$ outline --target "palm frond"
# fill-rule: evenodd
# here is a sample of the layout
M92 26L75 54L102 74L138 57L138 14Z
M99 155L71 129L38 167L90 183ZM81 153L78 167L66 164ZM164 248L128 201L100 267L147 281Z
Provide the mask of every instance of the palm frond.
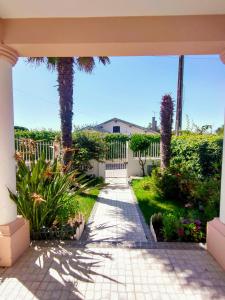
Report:
M35 64L36 66L40 66L41 64L45 64L49 70L55 70L56 68L57 63L58 59L57 57L28 57L27 59L27 63Z
M78 57L76 60L76 62L77 66L80 71L83 71L87 73L92 73L93 70L95 66L95 61L93 57Z
M40 64L45 63L45 57L28 57L27 59L27 63L31 63L36 65L37 66L42 65Z
M99 63L102 63L104 65L110 64L110 60L109 57L101 56L99 56L98 59L99 59Z
M59 58L57 57L49 57L47 58L46 59L46 65L49 70L55 70L57 66L57 63Z

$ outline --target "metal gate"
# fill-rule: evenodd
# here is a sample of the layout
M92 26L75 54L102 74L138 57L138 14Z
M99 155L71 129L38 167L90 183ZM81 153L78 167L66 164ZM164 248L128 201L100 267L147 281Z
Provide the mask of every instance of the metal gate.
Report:
M127 176L127 166L128 162L127 155L127 151L128 145L126 141L111 141L108 145L105 164L105 178L126 178Z

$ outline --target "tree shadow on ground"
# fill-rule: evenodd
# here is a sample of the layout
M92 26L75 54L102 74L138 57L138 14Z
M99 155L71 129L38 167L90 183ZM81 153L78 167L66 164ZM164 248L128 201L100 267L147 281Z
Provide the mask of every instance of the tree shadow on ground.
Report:
M58 246L54 247L42 247L38 246L32 247L17 261L13 267L7 268L0 268L0 292L2 299L14 299L13 297L17 295L22 298L26 296L35 297L39 299L84 299L85 289L86 284L94 282L97 277L101 277L105 280L120 283L116 280L98 271L101 266L103 261L112 259L111 255L105 250L82 248L77 249L69 246ZM8 282L11 282L13 288L10 288ZM3 289L5 285L7 288Z

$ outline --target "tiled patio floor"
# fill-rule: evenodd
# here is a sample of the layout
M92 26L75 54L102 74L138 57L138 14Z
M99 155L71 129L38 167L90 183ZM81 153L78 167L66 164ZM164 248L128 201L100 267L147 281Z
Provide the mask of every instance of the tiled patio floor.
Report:
M0 268L0 299L9 300L14 299L18 300L35 299L63 300L70 299L129 300L154 299L158 300L165 299L225 299L225 273L208 253L195 245L175 243L155 243L152 239L148 240L142 226L143 222L131 193L126 182L119 183L115 181L100 193L100 198L83 239L80 243L74 242L49 244L39 243L29 249L12 268Z
M64 246L53 248L44 247L38 249L30 248L12 268L0 269L0 299L56 299L113 299L154 299L158 300L163 299L225 299L225 274L214 260L206 251L196 250L133 249L107 248L82 248L78 249Z

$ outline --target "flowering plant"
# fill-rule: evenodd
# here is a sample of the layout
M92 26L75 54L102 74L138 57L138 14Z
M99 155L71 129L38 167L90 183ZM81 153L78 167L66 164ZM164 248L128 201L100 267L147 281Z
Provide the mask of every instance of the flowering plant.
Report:
M179 240L183 241L200 242L204 239L205 236L202 230L201 225L201 221L197 219L193 221L194 220L186 219L181 219L180 222L177 232Z

